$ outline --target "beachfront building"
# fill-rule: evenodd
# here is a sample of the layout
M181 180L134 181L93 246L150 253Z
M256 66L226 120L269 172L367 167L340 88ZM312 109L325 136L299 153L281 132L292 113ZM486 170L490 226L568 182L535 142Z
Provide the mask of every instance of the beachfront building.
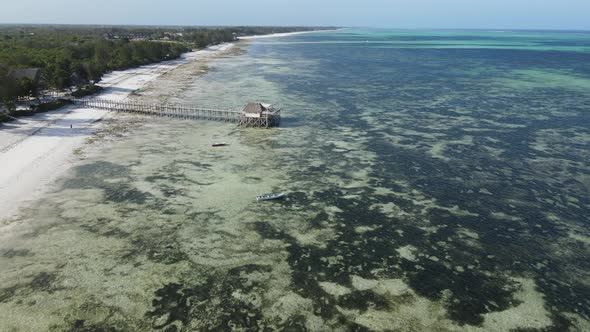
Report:
M28 68L24 69L14 69L9 71L8 76L15 80L27 79L31 80L34 84L38 84L41 78L41 69L37 68Z
M18 88L18 92L16 97L20 100L29 101L31 97L37 98L40 87L41 77L42 79L41 69L37 68L27 68L23 69L13 69L9 71L7 77L11 80L16 84ZM26 105L27 109L30 105Z

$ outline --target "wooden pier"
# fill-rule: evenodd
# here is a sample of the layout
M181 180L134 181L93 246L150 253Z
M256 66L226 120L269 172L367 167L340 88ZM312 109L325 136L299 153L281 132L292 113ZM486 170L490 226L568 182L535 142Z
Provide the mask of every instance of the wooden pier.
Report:
M280 125L280 110L266 107L261 110L258 114L253 116L252 112L247 112L248 108L251 104L260 104L258 103L250 103L243 111L227 109L212 109L193 107L184 105L164 104L153 104L137 102L123 101L119 101L97 98L92 98L88 99L73 99L72 102L77 105L87 108L93 108L119 112L135 113L144 115L175 118L182 119L207 120L236 123L241 126L252 127L262 127L266 128Z

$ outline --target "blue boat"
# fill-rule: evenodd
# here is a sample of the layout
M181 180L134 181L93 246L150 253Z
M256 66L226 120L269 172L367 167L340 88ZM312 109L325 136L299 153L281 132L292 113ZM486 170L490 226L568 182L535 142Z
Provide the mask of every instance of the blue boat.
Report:
M259 201L263 201L280 199L284 197L285 197L285 193L271 193L269 194L265 194L257 196L256 195L256 200Z

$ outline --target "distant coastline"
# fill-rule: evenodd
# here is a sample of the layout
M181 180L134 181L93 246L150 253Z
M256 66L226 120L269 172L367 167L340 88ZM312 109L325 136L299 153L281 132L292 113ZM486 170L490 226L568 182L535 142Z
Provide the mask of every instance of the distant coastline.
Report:
M243 35L245 39L263 35L276 36L284 36L290 33L333 29L336 27L282 27L278 26L194 27L163 27L71 26L34 25L16 26L0 26L0 78L0 110L7 110L0 113L0 122L24 115L16 112L18 108L34 106L57 96L66 96L75 89L84 95L96 92L93 84L100 81L103 75L116 70L122 70L179 58L183 53L203 49L210 46L239 41ZM47 109L49 105L44 105L41 109Z
M284 37L303 34L307 34L320 32L324 32L339 31L344 29L345 28L341 28L337 29L318 30L308 31L303 31L293 32L283 33L279 33L260 35L247 36L237 37L238 40L245 40L258 39L269 38Z

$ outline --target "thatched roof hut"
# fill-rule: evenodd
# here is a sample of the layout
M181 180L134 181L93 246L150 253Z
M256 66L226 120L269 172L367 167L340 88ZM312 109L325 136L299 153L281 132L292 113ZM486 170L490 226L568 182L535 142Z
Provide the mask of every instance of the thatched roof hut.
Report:
M245 107L242 112L246 117L262 117L263 113L270 110L272 106L273 105L256 102L249 102Z
M8 76L16 80L27 78L36 83L40 81L41 75L41 69L37 68L27 68L25 69L14 69L9 71Z

